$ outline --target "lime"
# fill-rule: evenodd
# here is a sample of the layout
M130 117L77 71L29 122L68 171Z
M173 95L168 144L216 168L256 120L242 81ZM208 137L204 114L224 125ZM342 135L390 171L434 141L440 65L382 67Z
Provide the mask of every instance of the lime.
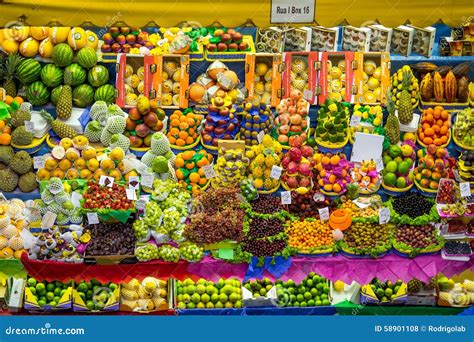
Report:
M219 295L217 293L213 293L210 298L211 302L215 304L219 301Z
M289 296L290 302L295 302L296 300L296 296L292 294L292 295Z
M307 281L306 279L306 286L308 287L312 287L313 285L313 280L312 279L308 279Z
M191 301L196 304L201 301L199 300L201 299L199 294L195 293L191 296Z
M56 307L57 303L58 302L52 301L48 304L51 305L49 306Z
M263 296L265 296L267 292L265 288L261 288L260 290L260 294Z
M200 294L204 294L206 291L206 286L201 284L200 284L198 285L197 285L196 289L196 293Z
M313 299L309 299L311 300L308 300L307 305L310 306L315 306L315 301Z
M86 294L82 292L79 292L79 295L82 300L86 300Z
M393 160L389 162L388 162L386 166L385 165L386 170L390 173L394 173L396 172L398 167L397 163Z
M221 302L219 301L215 303L215 308L223 308L224 306L225 305Z
M37 293L44 293L46 292L46 288L44 284L43 283L39 283L36 285L36 289Z
M316 306L321 306L322 305L322 301L320 300L316 300L315 303Z
M329 294L330 290L329 286L326 284L325 284L323 288L323 291L325 294Z
M296 297L298 302L300 302L304 301L304 296L302 294L298 294Z
M237 308L242 308L242 303L239 299L239 301L237 301L234 303L234 307Z
M210 285L209 285L207 286L206 287L206 293L210 295L211 295L217 292L217 290L214 286Z
M206 308L210 309L214 308L214 304L211 302L207 302L206 304Z
M303 302L300 303L300 307L307 307L307 303L303 301Z
M323 294L322 293L320 297L321 299L322 300L329 298L328 297L328 295L324 293Z
M183 293L183 289L184 288L178 287L176 291L176 294L179 295Z
M392 161L392 159L389 155L385 155L383 158L383 164L386 165L391 161Z
M395 186L397 178L395 174L395 173L390 172L386 174L385 175L383 180L385 184L385 185L393 187L394 186Z
M322 291L324 287L324 284L320 283L319 282L316 286L317 291L318 290L321 290Z
M197 302L196 308L200 309L204 309L205 308L205 304L201 302L199 302L198 304Z
M83 282L81 283L77 286L77 291L80 292L87 292L88 288L86 283Z
M36 288L34 287L29 287L29 289L34 296L36 293Z
M196 305L192 302L190 302L186 304L186 308L189 309L195 309L196 307Z
M37 299L40 301L42 301L46 302L47 301L45 296L42 296Z
M91 311L95 309L95 305L93 301L87 301L86 306L89 309L87 310L91 310Z
M405 188L407 185L406 179L403 177L401 176L397 178L396 184L397 188L402 189L400 188Z
M190 295L194 294L196 290L196 287L193 285L188 285L185 292L186 293Z
M375 293L376 295L379 299L383 297L385 294L384 290L380 288L378 288Z
M183 296L184 295L181 294L177 295L177 298L178 302L182 302L183 300Z
M300 305L300 303L299 302L296 302L292 303L292 306L297 307L301 306Z
M233 304L230 302L226 302L224 305L225 308L233 308Z
M53 292L55 295L55 296L59 296L62 290L60 289L62 288L56 287Z
M188 294L183 294L182 297L182 301L186 303L189 303L191 300L191 296Z
M398 285L396 285L393 290L393 291L394 294L398 293L398 292L400 288L400 286Z
M53 292L55 288L55 285L52 283L48 283L46 286L46 290L49 292Z
M330 303L328 299L323 299L322 301L322 305L326 306L330 305Z
M298 289L298 293L300 294L304 294L306 292L306 288L304 286L300 286Z
M38 303L39 306L42 307L46 305L46 302L43 300L39 300Z
M204 303L208 303L210 300L210 296L206 293L205 293L201 295L201 301Z
M52 292L48 292L47 291L46 296L47 301L52 301L54 297L54 293Z
M228 296L226 294L222 293L219 296L219 300L223 303L227 302L228 300Z
M93 294L92 290L87 290L86 294L86 298L89 299L91 299L93 295ZM62 290L61 292L61 296L63 296L66 291L66 290ZM64 293L62 292L64 291Z
M392 296L393 292L394 291L390 288L386 288L385 291L385 296L389 298Z
M29 278L27 282L28 286L31 287L35 287L37 283L37 280L34 278Z
M178 309L186 309L186 304L182 302L179 302L178 305Z
M305 292L304 295L304 299L307 300L311 299L312 297L311 293L309 292Z

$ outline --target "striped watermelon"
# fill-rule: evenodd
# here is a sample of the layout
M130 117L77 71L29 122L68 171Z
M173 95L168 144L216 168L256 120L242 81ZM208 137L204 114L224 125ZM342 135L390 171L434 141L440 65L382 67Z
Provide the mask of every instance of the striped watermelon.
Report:
M83 67L88 69L93 67L97 63L98 59L96 51L93 48L89 47L84 47L79 50L79 51L76 56L76 61Z
M107 83L109 79L109 74L108 70L105 66L99 65L95 66L89 70L88 75L88 81L92 86L97 87L101 86Z
M58 66L63 67L65 67L71 64L73 60L74 56L72 48L67 44L65 43L62 43L55 45L52 51L52 59L54 63Z
M82 84L73 89L73 102L75 106L84 108L91 105L94 101L94 90L90 85L86 84Z
M55 87L61 84L62 84L63 78L63 70L59 67L54 64L47 64L42 68L40 76L41 76L41 80L46 86L51 87Z
M72 86L76 86L84 83L86 79L87 74L85 69L78 64L76 63L72 63L72 64L65 68L66 73L68 71L70 72L72 76L70 84Z
M57 103L62 89L63 87L63 85L60 85L51 90L51 102L56 106Z
M96 89L94 97L95 101L104 101L107 103L115 103L115 89L112 85L108 84L106 84Z
M39 62L32 58L28 58L21 61L18 66L16 70L18 80L23 84L28 84L33 82L39 79L41 71L41 66Z
M26 95L28 100L32 105L39 106L45 105L49 100L50 93L49 92L48 88L40 81L35 81L28 86Z

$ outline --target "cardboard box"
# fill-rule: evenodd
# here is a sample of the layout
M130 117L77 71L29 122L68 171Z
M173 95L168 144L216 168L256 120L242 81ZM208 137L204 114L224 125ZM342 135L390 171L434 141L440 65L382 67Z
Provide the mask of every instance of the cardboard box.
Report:
M388 301L384 302L380 302L378 298L375 294L371 286L369 285L365 285L361 287L360 302L369 305L398 305L406 303L407 293L407 284L403 282L398 291L395 295L395 299Z
M291 77L296 73L292 69L292 63L297 59L303 60L307 68L304 75L307 77L307 81L302 80L304 86L308 85L308 89L301 89L304 98L311 104L317 104L319 95L317 87L318 83L318 72L320 68L320 63L318 63L319 57L319 52L284 52L283 57L284 63L283 67L282 84L282 98L288 98L292 89L296 88Z
M282 59L281 54L264 54L259 53L255 54L246 54L245 77L245 83L248 93L247 101L252 101L256 95L255 88L256 82L269 83L271 83L270 102L266 104L276 107L280 101L282 95L281 91L282 73ZM271 77L270 82L267 81L267 75L261 76L256 73L256 66L260 63L265 63L269 70L271 67ZM263 95L260 91L258 95L259 96Z
M433 50L436 31L436 28L429 26L430 27L421 28L411 25L407 26L414 28L415 32L414 33L412 48L412 52L417 53L426 57L431 57Z
M367 27L358 28L348 25L343 28L342 50L346 51L361 52L368 52L370 49L371 29Z
M303 51L307 52L311 51L311 47L312 31L309 27L301 27L299 28L290 28L285 31L284 36L284 41L283 52L299 52Z
M138 310L131 307L126 304L126 300L121 296L120 305L120 311L127 312L133 312L146 314L147 313L159 311L164 311L173 309L176 305L175 303L176 299L176 295L175 280L170 277L167 282L167 296L166 301L162 302L159 307L152 310Z
M273 307L277 306L277 300L276 287L274 286L268 291L265 297L254 298L252 293L246 288L242 286L241 288L242 292L242 302L245 307Z
M353 280L351 284L344 284L344 290L340 292L335 290L334 286L334 282L331 282L330 291L330 296L332 299L331 301L332 305L338 304L338 303L346 301L350 301L351 303L358 304L360 298L359 294L361 286Z
M427 290L421 289L421 290L415 293L409 293L407 294L406 303L407 305L416 306L435 306L437 301L436 294L436 289L431 290Z
M339 35L339 27L326 28L321 26L314 26L310 27L312 36L311 41L311 51L328 52L333 52L337 51L337 47Z
M370 44L370 51L377 52L390 52L391 41L392 37L392 29L384 26L376 24L367 26L372 30Z
M122 108L131 108L135 107L132 100L134 96L130 95L127 98L127 94L133 92L137 97L140 93L150 99L150 95L152 76L152 67L154 60L154 56L147 56L128 54L122 54L117 54L116 73L116 104ZM130 68L127 72L127 64L131 66L133 70L132 75L129 76ZM138 75L138 85L136 85L137 79L134 75Z
M474 42L474 22L470 22L458 27L453 27L451 30L451 38L456 41L457 40L463 40L470 41Z
M18 278L10 277L7 281L6 296L9 312L19 312L23 306L24 290L25 292L26 280L23 278Z
M111 312L118 311L120 306L120 286L116 286L118 287L111 293L107 302L102 310L89 310L86 304L76 289L72 289L72 297L73 299L72 308L74 312L90 313L94 313ZM105 284L103 287L106 288Z
M284 31L280 28L276 27L270 27L266 28L258 28L257 33L256 53L279 53L283 52L284 35Z
M362 53L360 52L355 54L355 59L357 66L354 83L357 88L357 94L354 99L354 103L372 104L384 104L387 90L390 85L390 54L387 52L376 52ZM380 72L379 87L372 90L368 88L368 82L364 81L367 74L370 80L371 75L366 72L367 70L364 65L368 60L376 62L376 68L381 67ZM371 93L375 96L369 95ZM381 88L378 91L377 88Z
M32 293L28 287L26 287L25 290L24 302L24 306L25 310L32 312L51 312L68 311L72 311L72 295L73 287L68 287L56 306L54 307L47 305L43 307L38 306L37 296Z
M390 52L398 54L405 56L409 56L412 52L412 48L414 33L415 30L411 27L403 25L401 25L396 28L392 28L392 36L391 41Z
M152 82L151 86L150 99L156 99L158 106L171 109L183 108L187 108L188 104L188 99L186 95L186 91L189 85L189 81L190 63L188 55L159 55L154 57L154 71L152 74ZM173 80L173 75L168 75L170 69L166 66L175 64L178 68L173 72L178 73L179 79L177 79L177 75Z
M444 37L440 39L439 44L440 56L470 56L474 55L474 41L460 40L454 40L450 37Z
M357 70L356 65L354 62L355 52L324 52L320 54L321 66L319 77L319 89L318 103L323 104L328 97L340 101L353 102L354 98L355 71ZM339 68L345 76L344 83L340 82L340 79L333 79L331 72L332 68ZM344 90L344 95L342 95L341 90ZM337 95L338 91L341 96L341 98ZM339 70L334 69L337 74Z

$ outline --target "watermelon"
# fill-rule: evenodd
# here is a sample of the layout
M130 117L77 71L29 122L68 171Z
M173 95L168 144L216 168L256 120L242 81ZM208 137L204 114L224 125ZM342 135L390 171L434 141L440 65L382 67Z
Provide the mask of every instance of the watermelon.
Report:
M72 63L72 64L65 68L66 73L68 71L70 72L72 76L70 84L72 86L76 86L84 83L86 79L86 74L87 76L86 70L78 64L76 63Z
M99 65L95 66L89 70L88 75L88 83L95 87L99 87L107 83L109 79L109 74L108 70L105 66Z
M67 44L65 43L62 43L55 45L52 51L52 59L54 63L58 66L63 67L65 67L71 64L73 60L74 56L72 48Z
M94 97L95 101L104 101L107 103L115 103L115 88L110 84L106 84L96 89Z
M88 69L93 67L97 63L98 59L96 51L93 48L89 47L84 47L79 50L79 51L76 56L76 59L77 63L83 67Z
M41 65L37 60L30 58L21 61L18 66L16 70L17 78L22 84L28 84L33 82L39 79L41 71Z
M28 86L26 95L28 100L32 105L41 106L46 104L49 100L49 98L50 94L48 89L45 84L40 81L35 81Z
M84 108L91 105L94 101L94 90L90 85L86 84L83 84L73 89L73 102L75 106Z
M57 103L63 86L61 85L60 85L51 90L51 102L56 106Z
M59 67L54 64L47 64L42 68L40 76L41 76L41 80L46 86L51 87L55 87L61 84L62 84L63 78L63 70Z

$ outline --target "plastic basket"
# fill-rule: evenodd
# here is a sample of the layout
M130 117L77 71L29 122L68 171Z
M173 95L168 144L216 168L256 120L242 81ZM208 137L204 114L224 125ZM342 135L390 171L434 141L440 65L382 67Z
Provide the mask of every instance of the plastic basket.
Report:
M194 143L189 145L179 146L174 145L170 145L171 148L175 150L183 151L187 150L192 149L198 145L201 141L201 135L199 134Z
M320 141L316 136L314 136L317 146L320 152L325 153L331 153L333 154L342 152L344 148L347 144L349 141L349 137L352 133L348 130L347 129L346 136L343 142L336 144L329 143Z
M448 139L446 143L438 146L439 147L444 148L448 146L450 142L452 137L451 130L448 130ZM417 133L417 143L421 146L425 148L428 146L426 145L419 139L418 134Z

